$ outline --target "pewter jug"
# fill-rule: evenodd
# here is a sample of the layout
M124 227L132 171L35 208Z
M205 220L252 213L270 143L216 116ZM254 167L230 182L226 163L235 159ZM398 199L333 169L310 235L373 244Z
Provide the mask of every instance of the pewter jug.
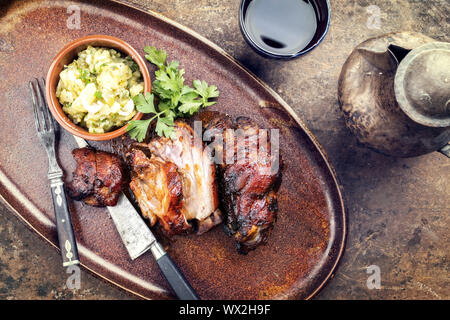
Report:
M347 127L353 132L361 143L379 152L396 157L411 157L439 151L450 158L450 43L436 41L419 33L403 32L390 34L366 40L356 47L343 66L340 77L338 90L340 106L344 114Z

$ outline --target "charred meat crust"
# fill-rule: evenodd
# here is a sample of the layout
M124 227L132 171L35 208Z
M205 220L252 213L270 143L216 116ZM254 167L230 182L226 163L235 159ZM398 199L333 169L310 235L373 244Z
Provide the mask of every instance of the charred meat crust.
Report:
M70 197L76 200L82 200L87 197L94 193L94 187L96 168L95 150L91 148L83 148L79 149L75 149L71 152L77 164L74 172L73 173L72 181L68 183L66 188Z
M257 157L251 155L252 148L259 147L258 140L253 140L249 137L260 134L259 127L252 121L245 117L239 117L234 121L229 117L223 114L217 114L205 125L206 134L212 136L222 132L225 148L216 148L215 152L220 152L224 155L230 153L227 149L232 146L231 154L233 155L232 164L224 160L218 167L219 171L219 181L222 192L220 198L226 217L225 232L230 236L234 237L238 251L244 254L262 244L266 242L269 233L275 223L278 209L276 192L281 180L281 160L273 159L280 163L278 172L271 172L272 156L270 143L263 149L259 148ZM242 141L235 137L233 133L228 133L227 129L241 129L244 133ZM245 151L246 156L243 160L239 158L240 151Z
M73 174L72 181L67 184L67 191L69 196L76 200L82 200L88 205L100 207L116 205L122 188L123 180L123 170L120 160L117 156L107 152L99 151L89 147L73 149L72 154L77 164L76 169Z

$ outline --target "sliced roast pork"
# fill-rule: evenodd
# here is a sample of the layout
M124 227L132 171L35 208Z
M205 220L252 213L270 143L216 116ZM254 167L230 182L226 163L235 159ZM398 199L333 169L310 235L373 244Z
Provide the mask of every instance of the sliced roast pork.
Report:
M171 235L188 231L192 228L196 229L198 234L204 233L222 221L215 176L215 166L203 144L200 137L195 134L193 130L188 124L178 121L175 125L175 137L171 139L163 137L152 139L146 146L151 155L147 162L159 165L152 165L151 174L142 175L136 161L131 161L133 172L131 186L142 210L148 217L156 217L166 234ZM178 201L166 201L162 208L152 203L163 199L172 199L172 194L168 185L176 185L179 192ZM148 185L162 185L165 191L160 195L154 196L155 192ZM167 179L168 166L173 177L172 182ZM173 214L172 207L168 203L173 204L177 214ZM148 173L151 169L147 168L143 170ZM182 227L179 226L183 219Z

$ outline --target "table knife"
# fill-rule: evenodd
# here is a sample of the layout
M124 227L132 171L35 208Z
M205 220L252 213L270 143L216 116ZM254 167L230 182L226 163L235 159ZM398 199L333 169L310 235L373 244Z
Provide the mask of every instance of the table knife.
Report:
M140 256L150 249L159 267L179 299L184 300L199 300L198 296L176 265L155 237L149 228L124 193L122 192L119 197L118 202L116 206L108 206L107 208L118 231L124 245L127 250L130 257L133 260ZM80 148L90 146L84 139L74 136L77 143Z

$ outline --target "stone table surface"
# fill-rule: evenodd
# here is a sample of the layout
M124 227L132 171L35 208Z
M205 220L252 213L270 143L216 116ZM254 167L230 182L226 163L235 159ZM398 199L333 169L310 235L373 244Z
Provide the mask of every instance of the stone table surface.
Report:
M261 58L247 46L240 33L238 23L239 0L132 0L189 27L222 47L279 93L307 124L324 147L334 165L345 192L348 211L349 230L346 250L337 273L316 298L321 299L450 299L449 261L450 191L450 161L438 153L407 159L396 159L378 154L361 146L346 128L337 102L337 83L341 67L354 47L367 38L395 31L417 31L442 41L450 41L450 0L332 0L332 19L330 31L321 45L306 56L290 61L274 61ZM4 205L0 205L0 299L135 299L131 295L83 271L81 275L81 289L69 290L66 286L67 274L60 266L58 253L21 223ZM381 278L381 289L367 288L367 268L374 265L379 267Z

